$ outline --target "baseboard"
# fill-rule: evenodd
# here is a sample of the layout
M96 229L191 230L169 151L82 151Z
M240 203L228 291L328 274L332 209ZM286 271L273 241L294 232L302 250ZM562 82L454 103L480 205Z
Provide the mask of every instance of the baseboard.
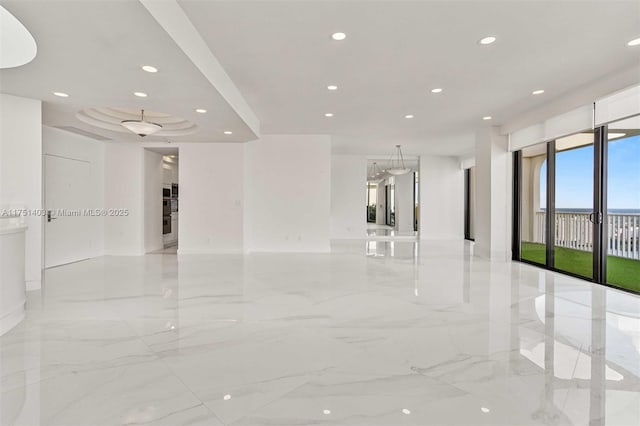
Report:
M218 254L242 254L244 253L243 249L182 249L178 248L177 253L179 255L199 255L203 254L207 255Z

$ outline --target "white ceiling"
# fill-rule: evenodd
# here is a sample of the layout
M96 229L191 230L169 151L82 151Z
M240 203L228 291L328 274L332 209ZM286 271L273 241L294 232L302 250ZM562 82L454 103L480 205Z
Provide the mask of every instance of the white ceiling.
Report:
M596 82L608 80L606 87L612 91L640 81L640 47L627 47L625 42L640 36L640 2L636 1L355 1L211 1L179 0L179 4L260 120L262 133L332 134L335 152L387 155L400 142L406 155L425 153L460 155L472 150L475 130L483 126L503 124ZM254 137L251 130L174 41L138 1L1 1L33 34L38 44L38 57L23 67L0 71L0 91L44 100L45 124L73 126L118 139L123 135L88 127L75 118L76 111L90 107L146 108L182 117L198 124L199 133L171 139L178 141L248 141ZM628 82L609 78L620 70L637 69ZM485 35L496 35L499 41L489 46L479 46L476 41ZM345 31L347 39L338 43L329 38L334 31ZM161 72L149 75L139 68L145 64L155 65ZM68 92L72 97L62 100L52 95L53 90ZM132 91L149 92L148 99L134 98ZM544 95L531 96L532 89L545 88ZM442 87L445 92L436 95L429 92L433 87ZM339 91L328 92L327 84L338 84ZM205 116L195 113L194 108L207 108ZM480 120L485 114L495 117L490 123ZM323 116L327 111L336 114L331 119ZM235 133L230 137L221 133L228 129ZM150 135L145 141L164 140ZM128 140L140 140L132 134Z
M23 23L33 35L38 45L38 54L32 62L18 68L0 70L0 92L44 100L43 113L44 123L51 126L73 126L118 140L140 141L139 136L94 128L78 120L75 115L80 110L91 107L112 107L151 110L181 117L195 123L200 131L192 135L166 138L154 135L145 137L144 142L163 141L244 141L253 138L253 134L231 108L141 4L136 0L112 1L71 1L32 0L28 1L1 1L0 3ZM140 67L146 63L157 67L160 72L153 74L143 71ZM134 90L148 93L148 98L138 98L133 95ZM69 98L59 98L53 95L54 91L69 93ZM195 113L196 108L208 109L207 114ZM226 130L234 131L232 136L222 134Z

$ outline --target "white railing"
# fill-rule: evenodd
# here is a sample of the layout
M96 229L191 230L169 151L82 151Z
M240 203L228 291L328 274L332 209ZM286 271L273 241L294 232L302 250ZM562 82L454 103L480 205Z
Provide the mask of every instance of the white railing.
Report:
M640 260L640 214L607 214L608 255ZM580 250L593 251L593 228L587 213L558 212L556 216L555 245ZM535 213L534 242L545 243L546 212L540 211Z

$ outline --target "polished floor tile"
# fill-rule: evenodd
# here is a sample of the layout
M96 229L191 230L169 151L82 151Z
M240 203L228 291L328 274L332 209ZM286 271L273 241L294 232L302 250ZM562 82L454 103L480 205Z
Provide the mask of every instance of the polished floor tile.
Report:
M471 256L468 243L388 241L371 240L335 243L330 254L173 255L157 254L139 257L104 257L48 270L44 290L29 293L27 319L0 339L0 425L200 424L205 425L635 425L640 424L640 297L516 263L488 262Z

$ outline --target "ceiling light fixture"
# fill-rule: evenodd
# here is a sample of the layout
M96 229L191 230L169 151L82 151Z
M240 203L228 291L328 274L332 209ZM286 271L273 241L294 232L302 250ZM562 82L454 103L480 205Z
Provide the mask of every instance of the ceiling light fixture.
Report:
M640 38L636 38L628 42L626 45L631 47L640 45Z
M531 93L534 95L536 95L543 94L545 91L543 89L537 89L539 90L535 90Z
M433 93L440 93L444 90L441 88L435 88L430 91Z
M62 92L53 92L54 95L60 97L62 97L65 98L70 96L66 93Z
M162 129L162 125L155 123L146 121L144 118L144 108L141 111L141 120L127 120L121 121L121 125L132 132L142 137L158 132Z
M337 90L338 88L338 86L334 85L328 85L327 88L328 90L333 91Z
M414 115L410 114L409 114L405 115L406 120L407 119L411 119L414 118Z
M486 407L481 407L481 411L484 413L489 413L490 411L490 409Z
M492 118L492 116L484 116L482 119L486 121L489 120L493 119Z
M325 117L332 117L335 115L332 113L325 113L325 115L324 113Z
M158 69L156 67L148 65L141 66L143 70L150 73L154 73L158 72Z
M146 93L142 92L134 92L133 94L138 97L147 97L148 95Z
M371 173L368 178L368 180L373 181L379 180L384 178L385 177L385 173L379 170L377 166L377 162L373 162L372 165Z
M406 167L404 161L403 155L401 149L401 145L396 145L396 150L394 154L392 154L390 162L390 167L386 169L386 172L390 174L395 176L402 175L409 173L412 169Z
M488 45L493 43L498 39L494 36L488 36L481 39L480 39L478 43L482 45Z
M346 38L346 34L342 32L335 32L337 33L333 33L331 37L332 37L333 40L340 41L344 40Z
M402 408L402 413L406 415L407 415L411 414L411 411L409 409L405 408L403 410Z
M199 108L194 110L197 111L195 112L202 114L206 113L208 111L205 109Z
M323 414L327 415L331 414L331 411L328 409L324 409L323 412Z
M234 133L231 131L227 131L229 130L222 132L226 135L231 135Z

